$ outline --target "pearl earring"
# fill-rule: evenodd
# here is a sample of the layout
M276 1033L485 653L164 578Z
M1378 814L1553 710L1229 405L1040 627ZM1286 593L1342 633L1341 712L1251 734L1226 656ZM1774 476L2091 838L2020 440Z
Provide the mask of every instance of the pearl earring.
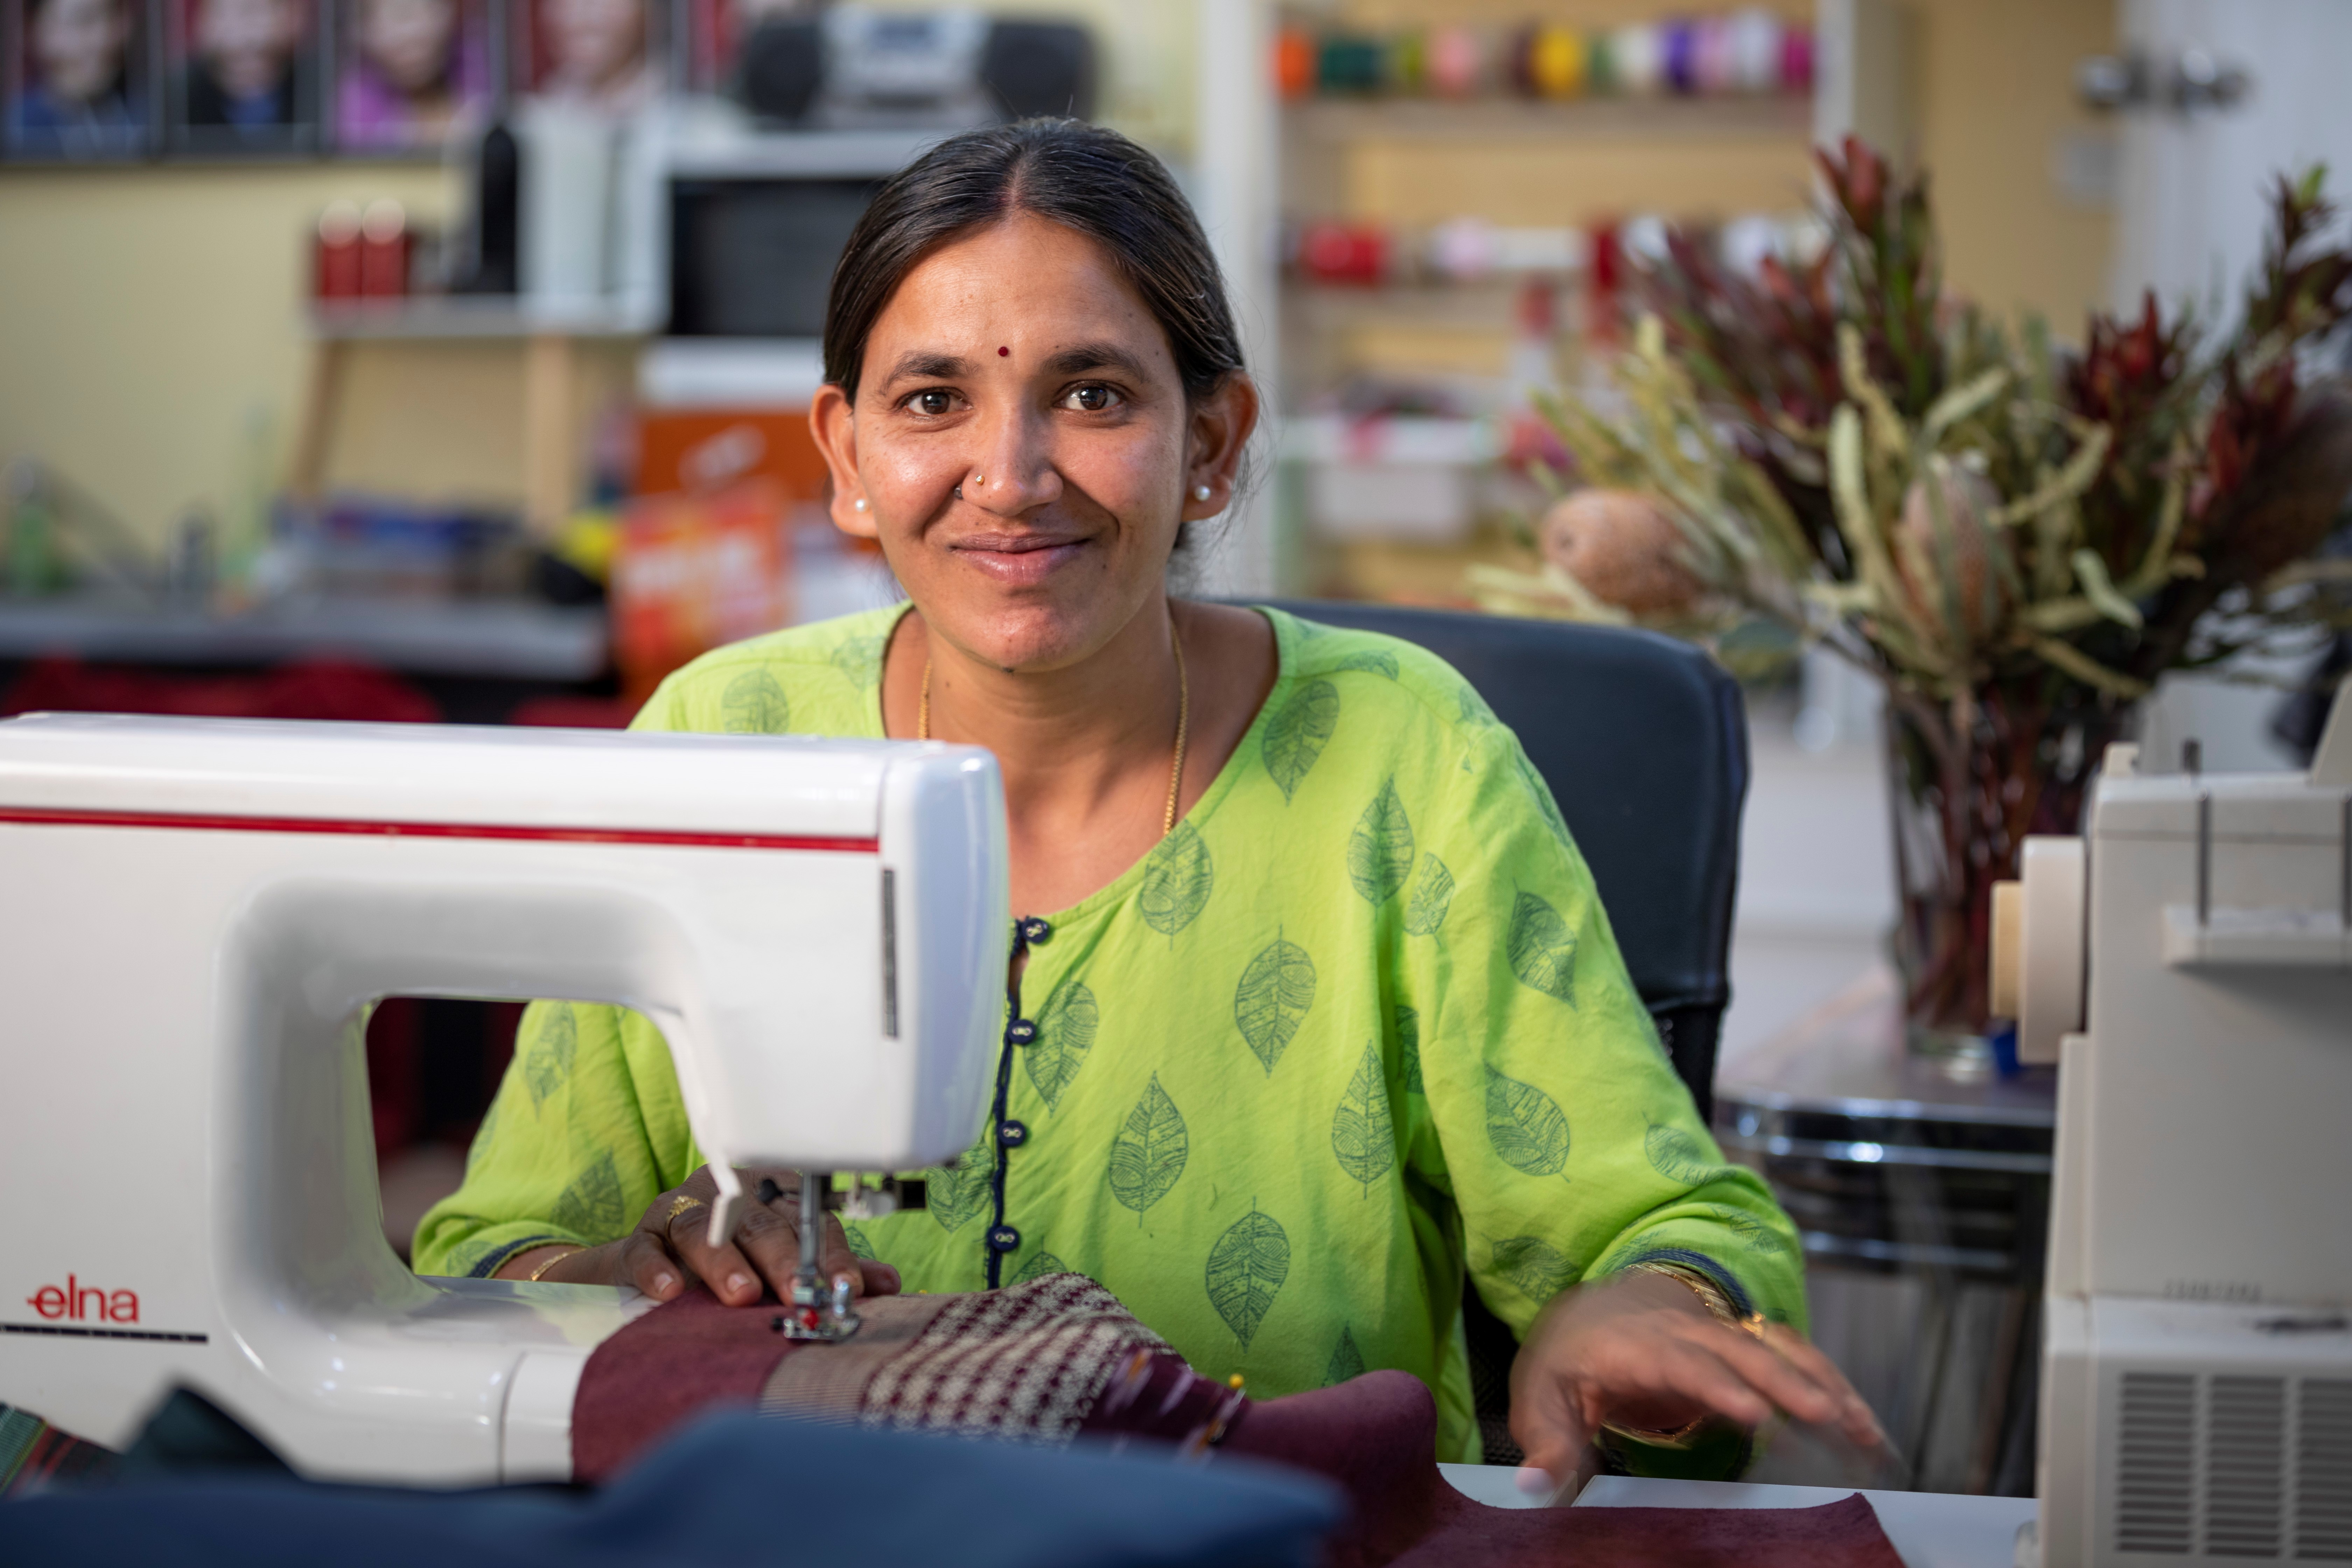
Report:
M867 498L860 497L855 500L853 503L855 510L865 513L868 509Z
M1194 487L1192 494L1195 500L1204 502L1209 500L1213 493L1211 488L1204 483Z

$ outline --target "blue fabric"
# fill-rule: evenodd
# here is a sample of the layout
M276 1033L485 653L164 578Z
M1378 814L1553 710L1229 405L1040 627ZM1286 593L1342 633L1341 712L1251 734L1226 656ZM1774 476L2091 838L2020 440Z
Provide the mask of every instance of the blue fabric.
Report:
M10 1562L169 1563L187 1568L412 1568L458 1561L517 1568L651 1568L657 1564L856 1563L963 1568L1306 1568L1344 1510L1337 1491L1316 1479L1220 1456L1205 1468L1178 1465L1165 1448L1119 1454L1086 1447L1055 1450L730 1414L700 1421L601 1493L533 1488L442 1492L242 1479L186 1479L54 1492L0 1505L0 1541Z

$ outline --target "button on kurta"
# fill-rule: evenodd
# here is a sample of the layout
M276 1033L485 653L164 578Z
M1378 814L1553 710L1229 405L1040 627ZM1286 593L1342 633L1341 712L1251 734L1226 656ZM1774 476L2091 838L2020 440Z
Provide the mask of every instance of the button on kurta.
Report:
M1021 1146L1026 1140L1029 1131L1024 1123L1017 1120L1008 1119L1000 1122L998 1129L998 1141L1001 1146L1008 1149Z
M1020 1233L1013 1227L1004 1224L993 1227L987 1233L987 1244L991 1250L1000 1254L1008 1254L1017 1249L1021 1243Z
M1004 1038L1008 1044L1015 1046L1028 1046L1036 1039L1038 1032L1037 1025L1031 1019L1015 1018L1005 1028Z
M1023 918L1017 921L1016 928L1021 942L1033 944L1045 942L1051 935L1052 928L1048 921L1040 917L1032 916Z

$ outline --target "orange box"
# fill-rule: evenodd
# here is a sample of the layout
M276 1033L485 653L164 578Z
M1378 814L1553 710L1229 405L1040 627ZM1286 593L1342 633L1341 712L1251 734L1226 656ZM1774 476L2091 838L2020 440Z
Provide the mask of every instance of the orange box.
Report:
M715 490L638 496L625 505L610 584L614 656L628 704L640 704L666 675L710 648L786 626L791 615L789 515L792 498L772 478L756 475Z
M770 480L781 489L786 501L824 501L829 494L829 473L810 433L805 413L771 410L700 410L648 412L640 416L638 465L635 492L643 497L685 491L711 492L753 477Z

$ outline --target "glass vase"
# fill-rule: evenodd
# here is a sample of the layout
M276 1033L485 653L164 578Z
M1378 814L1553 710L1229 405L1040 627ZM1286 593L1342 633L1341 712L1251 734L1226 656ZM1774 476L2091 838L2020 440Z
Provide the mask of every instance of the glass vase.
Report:
M2107 744L2126 732L2133 713L2129 708L2054 681L1982 686L1962 701L1947 704L1892 690L1885 711L1897 899L1891 952L1903 986L1908 1049L1957 1079L1981 1079L1993 1070L1989 1005L1991 889L1996 882L2015 878L2025 837L2076 833L2086 786Z

